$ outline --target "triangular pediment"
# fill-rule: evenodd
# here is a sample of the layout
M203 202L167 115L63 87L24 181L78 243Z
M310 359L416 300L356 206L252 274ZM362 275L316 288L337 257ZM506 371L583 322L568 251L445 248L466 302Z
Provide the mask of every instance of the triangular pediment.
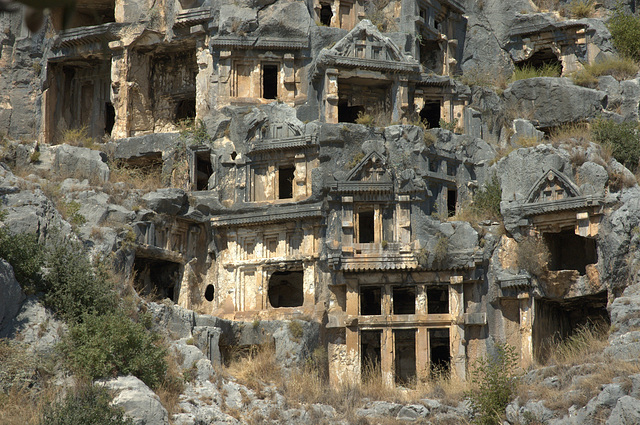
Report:
M337 56L382 61L409 62L409 59L403 54L401 50L392 40L385 36L368 20L363 20L357 25L343 38L330 49L329 53Z
M526 203L534 203L556 201L563 199L580 196L578 187L565 175L557 170L551 169L538 179L538 181L533 185L528 194Z
M386 166L384 158L377 152L373 151L367 155L351 170L346 179L346 181L352 182L373 183L389 183L392 181L392 177Z

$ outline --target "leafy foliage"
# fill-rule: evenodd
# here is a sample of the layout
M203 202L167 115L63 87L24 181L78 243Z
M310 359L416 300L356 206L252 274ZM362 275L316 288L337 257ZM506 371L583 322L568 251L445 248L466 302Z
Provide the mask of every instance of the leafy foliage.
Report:
M476 412L475 423L483 425L489 425L500 424L506 407L513 399L515 395L519 378L516 372L518 356L514 347L507 344L497 344L493 354L481 358L475 361L471 374L471 382L474 389L466 394L470 400Z
M621 7L618 7L609 21L607 25L612 36L612 40L615 47L622 56L630 57L635 60L640 60L640 17L629 13Z
M154 388L161 384L166 374L167 366L165 360L166 350L158 344L158 336L147 331L143 325L132 321L122 313L111 313L102 316L92 315L85 315L82 321L73 325L63 343L61 349L70 368L81 376L93 379L132 374L138 377L149 386Z
M634 172L638 169L638 164L640 160L640 137L638 123L634 122L629 122L617 123L613 120L599 119L592 122L592 134L595 141L601 144L610 146L615 159Z
M473 211L480 217L485 217L489 219L498 219L501 217L500 204L502 197L502 191L499 179L495 173L489 182L481 189L474 194L473 201Z
M58 241L49 248L45 256L45 264L47 271L41 284L41 289L44 293L42 300L45 305L51 308L59 315L68 321L78 321L86 314L105 314L116 311L117 305L112 283L103 269L96 267L89 261L83 248L79 243Z
M66 396L63 401L50 404L46 409L38 425L84 425L88 424L97 425L133 425L132 421L124 417L122 410L110 404L112 398L108 391L104 388L92 385L88 385L80 388Z
M0 257L6 260L12 265L16 278L27 294L32 294L38 291L42 277L41 272L44 262L44 249L38 242L36 234L21 234L13 235L7 232L4 227L0 231Z

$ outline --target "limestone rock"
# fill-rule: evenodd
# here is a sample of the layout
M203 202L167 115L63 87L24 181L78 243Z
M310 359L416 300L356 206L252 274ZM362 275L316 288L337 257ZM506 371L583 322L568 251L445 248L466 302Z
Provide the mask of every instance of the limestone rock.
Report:
M65 175L71 177L79 178L96 179L100 182L105 182L109 180L110 170L106 163L106 156L104 153L86 148L65 145L61 145L56 149L53 170L60 175Z
M175 215L186 212L188 206L187 199L187 195L183 189L167 188L169 189L161 189L145 194L142 199L146 202L148 208L160 214L164 214Z
M607 420L606 425L631 425L640 423L640 400L626 395L619 398L608 419Z
M17 314L23 301L24 301L26 297L20 285L15 278L13 269L9 263L4 260L0 259L0 294L3 294L0 298L0 332L8 322L12 320Z
M124 409L125 415L132 419L135 425L169 425L168 412L162 405L158 396L140 380L133 376L122 376L107 381L99 382L103 385L116 393L112 403L113 405Z
M555 127L567 123L578 122L594 118L606 107L606 92L575 86L569 79L563 78L540 77L521 80L512 83L504 92L505 106L520 116L526 116L538 121L540 127L544 128Z

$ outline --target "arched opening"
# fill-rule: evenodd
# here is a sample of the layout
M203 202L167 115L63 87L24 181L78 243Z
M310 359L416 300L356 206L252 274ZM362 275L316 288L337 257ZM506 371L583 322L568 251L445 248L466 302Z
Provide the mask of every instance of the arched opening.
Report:
M333 15L330 4L329 4L323 3L325 4L321 4L320 17L320 23L325 26L330 26L332 17Z
M424 106L420 112L420 118L428 123L429 128L440 128L440 121L441 117L440 113L441 111L440 102L426 102Z
M214 297L214 287L212 284L208 284L205 290L204 296L206 300L210 302L213 301Z
M271 306L275 308L286 307L297 307L302 306L304 301L303 282L303 271L286 271L284 272L274 272L271 276L269 280L268 296Z
M541 69L546 66L552 66L557 68L560 75L562 68L562 63L558 59L555 53L549 48L545 48L537 51L527 59L516 63L516 66L520 68L528 68Z

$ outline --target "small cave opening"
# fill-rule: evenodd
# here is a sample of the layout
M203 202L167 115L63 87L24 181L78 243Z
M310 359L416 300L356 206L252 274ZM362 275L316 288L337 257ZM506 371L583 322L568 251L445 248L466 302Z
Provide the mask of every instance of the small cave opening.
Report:
M565 340L578 332L586 330L604 334L610 327L610 319L607 309L608 294L606 290L596 294L559 300L555 299L535 299L534 308L534 319L532 327L532 339L534 356L537 361L544 365L550 353L558 343Z
M457 190L455 189L447 189L447 212L449 217L451 217L455 216L456 212L457 198Z
M185 120L195 120L196 116L196 102L194 98L187 99L183 99L177 102L175 110L174 119L175 122L179 122Z
M360 286L360 315L381 315L382 294L381 287L377 286Z
M449 314L449 306L448 285L434 285L432 286L427 286L426 292L427 298L427 310L428 314Z
M360 105L351 106L346 102L340 102L338 105L338 121L341 122L351 123L355 123L357 118L360 113L364 113L364 107Z
M527 59L516 63L516 66L521 69L527 68L540 69L550 66L558 69L559 73L562 69L562 64L555 53L549 48L544 48L537 51Z
M440 102L426 102L424 106L420 112L420 118L427 123L429 128L440 128L441 110Z
M294 181L295 167L291 166L284 167L280 167L278 175L278 199L293 199L293 185Z
M416 329L401 329L393 331L394 338L395 358L395 381L397 384L404 385L411 383L416 377Z
M573 229L563 231L556 233L543 233L544 240L549 250L550 256L550 260L548 266L549 270L555 271L562 270L576 270L582 275L586 274L586 266L598 263L596 239L583 237L576 235Z
M113 128L115 124L115 110L113 104L110 102L105 102L105 129L104 133L110 136L112 132Z
M431 157L428 162L429 164L429 171L435 173L439 172L440 164L440 160L436 158Z
M179 286L182 264L166 260L148 258L136 256L133 266L134 278L134 286L137 292L142 296L149 296L153 299L160 300L167 298L177 303L179 292Z
M450 336L448 327L439 329L429 329L430 364L430 371L432 375L436 375L449 372L450 370L451 355L450 350Z
M298 307L302 306L304 302L303 279L303 271L277 271L272 274L269 280L268 293L269 302L273 308L288 307Z
M320 15L320 23L325 26L330 26L331 24L331 20L333 16L333 13L331 9L331 5L326 3L322 3L324 4L321 4Z
M371 208L371 210L363 210L359 211L358 216L358 243L364 244L365 243L373 243L375 231L374 230L374 212Z
M213 301L214 297L214 293L215 289L213 285L209 283L205 289L204 296L206 300L210 302Z
M401 287L397 286L393 288L393 314L415 314L415 305L416 293L414 287Z
M195 186L197 191L205 190L209 190L209 180L213 173L213 168L211 162L210 153L209 149L208 150L195 152Z
M360 332L361 344L361 376L363 381L380 374L381 344L382 330L363 330Z
M264 99L276 99L278 94L278 66L274 64L266 64L262 66L262 91Z

